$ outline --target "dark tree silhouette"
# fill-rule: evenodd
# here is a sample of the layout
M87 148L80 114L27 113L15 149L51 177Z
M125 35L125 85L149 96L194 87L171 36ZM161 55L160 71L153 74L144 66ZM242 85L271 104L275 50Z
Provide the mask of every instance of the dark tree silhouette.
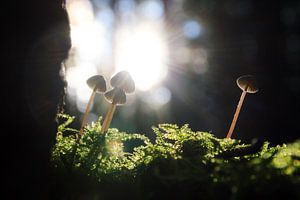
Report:
M64 82L60 74L61 64L67 57L71 44L69 35L70 31L68 17L62 0L29 0L30 1L16 1L7 21L13 19L6 32L8 32L8 37L5 42L7 56L7 65L1 69L3 76L2 80L4 84L3 90L2 109L5 114L2 132L2 146L5 146L3 153L5 158L5 186L8 186L9 199L25 199L26 196L32 199L53 199L53 179L51 178L49 164L50 150L55 140L55 136L57 125L55 119L60 99L61 100L64 89Z

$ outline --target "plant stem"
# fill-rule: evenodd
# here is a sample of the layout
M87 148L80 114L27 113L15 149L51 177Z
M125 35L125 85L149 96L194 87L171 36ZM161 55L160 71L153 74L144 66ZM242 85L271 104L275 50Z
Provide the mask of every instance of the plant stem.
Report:
M226 138L231 138L233 131L235 127L235 125L237 121L239 114L240 111L245 97L247 92L247 90L243 90L243 91L240 98L239 102L234 115L230 128L227 134Z
M101 133L103 133L108 130L109 127L113 117L113 115L116 109L116 104L111 104L110 108L109 109L102 125Z
M82 124L80 129L79 136L82 136L83 134L83 129L86 124L87 121L90 108L96 93L96 89L94 89L90 97L86 108L85 113L83 117Z

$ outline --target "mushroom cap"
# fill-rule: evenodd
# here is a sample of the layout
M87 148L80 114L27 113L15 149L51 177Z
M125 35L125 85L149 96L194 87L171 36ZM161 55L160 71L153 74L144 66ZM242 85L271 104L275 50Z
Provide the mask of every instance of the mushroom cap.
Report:
M104 94L104 95L107 100L108 101L113 104L117 105L121 105L126 103L126 95L124 91L123 90L123 89L116 87L109 91Z
M134 92L135 88L135 84L134 81L130 75L127 71L121 71L119 72L111 78L110 83L112 87L117 87L122 89L126 92L124 93L130 93Z
M93 90L94 90L99 93L107 91L106 90L106 82L103 76L99 75L96 75L91 77L86 81L88 86Z
M256 79L255 80L254 76L250 75L242 75L244 76L240 76L236 81L237 84L239 88L248 93L254 93L258 92L258 89Z

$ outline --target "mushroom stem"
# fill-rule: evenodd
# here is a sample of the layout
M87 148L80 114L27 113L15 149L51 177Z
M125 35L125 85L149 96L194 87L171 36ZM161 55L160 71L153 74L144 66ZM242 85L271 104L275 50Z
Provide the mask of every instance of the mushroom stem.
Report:
M247 92L247 90L248 89L244 90L243 91L240 98L239 102L234 115L230 128L227 134L226 138L231 138L233 131L235 127L236 122L238 118L241 108Z
M94 98L96 93L96 86L92 93L90 97L85 111L82 122L79 134L81 137L83 134L83 129L87 122L89 111Z
M102 125L101 133L103 133L108 130L109 127L113 117L114 111L115 113L116 107L118 105L114 104L111 104L110 108L109 109Z

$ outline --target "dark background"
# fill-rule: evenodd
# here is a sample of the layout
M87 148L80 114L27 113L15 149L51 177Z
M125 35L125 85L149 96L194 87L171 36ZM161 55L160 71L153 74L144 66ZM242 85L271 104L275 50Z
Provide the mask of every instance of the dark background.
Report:
M169 109L171 117L166 120L153 120L153 124L168 122L180 124L189 123L192 130L209 131L221 138L226 136L241 93L236 84L236 80L240 75L251 74L256 77L259 88L259 93L247 95L232 137L237 139L241 139L245 142L250 142L254 138L270 141L274 145L292 141L299 137L300 130L299 124L300 88L300 61L299 57L300 45L299 25L300 13L300 1L256 1L250 0L236 1L232 0L220 1L211 1L201 0L197 1L187 0L184 5L184 9L190 17L198 19L206 27L206 32L198 38L189 41L190 48L203 47L208 53L208 64L207 71L201 75L184 69L193 66L183 66L178 70L171 70L179 66L171 66L167 78L164 83L172 91L172 98ZM149 124L144 122L144 112L136 112L137 128L143 132L151 132ZM144 106L142 105L137 109L142 111ZM176 48L170 49L176 52Z
M225 137L228 129L241 92L235 84L236 77L246 74L252 74L257 78L260 90L257 94L247 96L233 137L249 142L254 137L268 140L275 144L292 141L299 137L300 66L299 56L300 46L300 35L298 26L300 17L300 1L256 1L252 0L238 1L194 1L188 0L184 6L190 14L206 20L210 31L206 36L195 41L191 41L191 45L200 45L205 46L209 53L208 63L210 67L204 75L182 74L171 71L165 83L173 91L171 80L175 80L180 84L184 84L197 90L185 89L188 104L175 94L170 103L172 120L168 121L180 124L189 123L193 130L211 131L219 137ZM4 31L7 35L2 48L4 53L5 61L2 68L3 95L2 99L3 115L2 143L5 169L5 185L9 187L11 199L23 197L27 194L33 198L44 199L45 193L49 192L46 186L51 183L51 175L48 167L49 151L54 142L56 126L54 119L63 89L63 82L59 76L60 64L67 56L67 52L70 47L68 20L59 0L31 1L15 1L8 18L8 26ZM139 126L143 132L142 114L137 114Z
M66 13L62 6L62 0L48 0L44 1L34 0L24 1L10 2L13 7L8 7L7 22L7 26L4 30L6 36L4 39L4 63L2 68L2 76L1 81L3 86L2 95L3 120L2 129L2 144L4 161L2 162L4 167L3 174L4 180L4 199L52 199L56 191L51 187L53 182L49 163L50 153L50 149L53 145L55 141L55 133L57 129L57 125L55 121L57 110L64 88L64 83L59 74L61 67L61 62L67 57L70 44L68 18ZM6 192L9 197L5 197Z
M204 110L202 116L193 111L187 113L179 101L174 101L174 109L181 108L180 112L174 111L175 115L179 121L184 120L189 121L198 130L211 130L217 135L221 137L227 132L229 126L241 92L235 84L236 77L246 74L253 74L257 79L260 91L256 94L247 95L235 131L238 135L232 137L242 138L248 141L255 137L266 139L273 143L279 143L291 141L299 137L300 85L300 61L299 57L300 47L299 23L300 15L300 1L253 1L249 0L241 1L231 1L187 1L186 8L190 13L208 21L210 31L207 37L198 41L207 48L210 56L208 62L210 67L207 73L200 78L192 76L191 82L199 88L204 88L203 95L199 98L192 94L192 103L198 106L198 111Z

